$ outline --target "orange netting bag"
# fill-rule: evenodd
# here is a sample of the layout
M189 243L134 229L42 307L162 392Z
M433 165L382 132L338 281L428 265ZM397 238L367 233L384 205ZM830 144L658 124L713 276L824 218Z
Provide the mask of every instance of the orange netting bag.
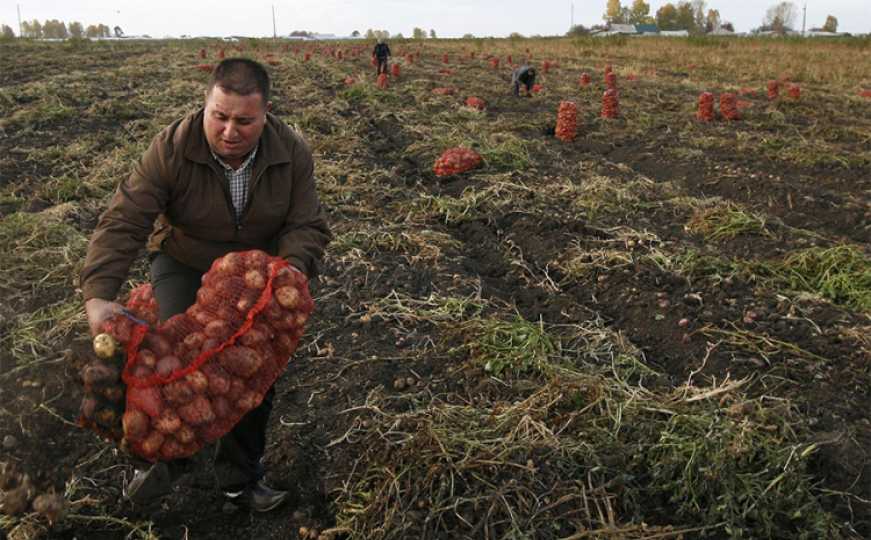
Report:
M702 92L698 99L698 107L696 115L697 119L708 122L712 121L714 118L714 97L712 93L708 92Z
M126 313L107 321L102 329L124 345L127 357L122 378L127 387L126 406L122 421L124 445L134 453L150 461L170 460L193 455L206 444L216 440L231 430L245 414L260 404L265 394L285 368L303 333L306 322L314 307L306 277L283 259L254 250L230 253L216 260L204 277L195 303L183 313L157 325L157 306L149 284L139 286L131 293Z
M455 147L447 150L437 159L434 165L434 171L437 176L448 176L468 171L478 166L482 161L481 156L473 150L462 147Z
M472 108L482 111L486 108L486 102L482 99L475 96L470 96L466 99L465 104L466 106Z
M555 132L555 136L562 141L567 142L574 140L577 134L577 104L571 101L561 101L558 108L557 121Z

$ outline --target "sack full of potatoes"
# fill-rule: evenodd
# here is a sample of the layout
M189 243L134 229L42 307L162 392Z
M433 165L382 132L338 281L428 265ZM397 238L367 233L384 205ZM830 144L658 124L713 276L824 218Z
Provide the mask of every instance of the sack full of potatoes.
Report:
M306 322L314 307L306 277L283 259L256 250L230 253L216 260L204 276L194 306L157 325L157 306L148 283L132 290L124 312L104 323L103 332L94 341L95 352L102 360L82 370L86 389L79 423L120 444L133 453L149 461L168 460L191 456L207 444L227 434L246 413L259 405L268 389L284 370L303 333ZM123 411L109 405L123 403ZM117 384L119 372L123 384Z

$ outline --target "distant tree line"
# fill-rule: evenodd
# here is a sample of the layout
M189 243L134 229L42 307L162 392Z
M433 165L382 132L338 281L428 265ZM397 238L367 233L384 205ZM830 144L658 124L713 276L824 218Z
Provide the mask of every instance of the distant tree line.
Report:
M681 0L676 3L666 3L656 11L655 16L650 16L650 4L642 0L632 0L631 5L623 6L620 0L607 0L605 13L603 18L607 24L656 24L659 30L665 31L678 30L685 30L691 34L706 34L722 29L734 32L734 27L731 22L723 21L718 10L707 8L706 0ZM755 29L754 32L768 31L781 34L793 31L799 8L792 2L782 1L767 9L761 26ZM837 33L838 21L836 17L829 15L822 28L811 29ZM569 30L568 35L582 35L596 28L587 29L580 24Z
M41 23L36 18L32 21L21 21L21 37L40 39L61 39L86 37L90 38L111 37L114 33L108 26L103 24L84 26L79 21L74 21L67 24L57 19L46 20ZM3 24L0 28L0 38L15 38L15 32L7 25ZM114 32L115 37L120 37L124 34L119 27L115 27Z

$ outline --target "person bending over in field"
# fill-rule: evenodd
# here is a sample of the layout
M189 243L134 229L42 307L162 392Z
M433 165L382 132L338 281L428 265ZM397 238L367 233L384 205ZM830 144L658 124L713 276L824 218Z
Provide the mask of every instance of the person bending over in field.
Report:
M205 105L168 125L155 138L130 175L119 186L92 234L80 280L91 333L99 334L102 323L123 309L114 300L139 250L146 245L150 260L150 278L162 322L194 305L202 277L216 259L230 252L257 249L285 258L296 269L313 279L331 234L315 187L313 156L303 139L270 111L270 80L264 66L250 59L235 58L222 60L214 70L205 93ZM273 489L265 483L262 461L266 443L266 430L275 388L268 390L261 404L244 416L229 434L219 440L214 460L219 484L227 497L255 511L269 511L285 501L288 492ZM131 501L144 503L171 492L172 483L191 468L190 461L176 460L138 469L123 491Z
M520 87L522 84L525 88L525 95L530 98L532 90L535 83L536 73L535 68L527 65L522 65L513 71L512 76L513 94L519 97L520 93Z
M376 59L377 63L377 69L376 76L387 72L388 61L391 54L389 47L382 38L379 38L373 51L373 55Z

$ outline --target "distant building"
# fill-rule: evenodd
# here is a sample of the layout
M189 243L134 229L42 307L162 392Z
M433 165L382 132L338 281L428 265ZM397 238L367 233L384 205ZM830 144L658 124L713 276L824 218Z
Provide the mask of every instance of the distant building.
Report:
M660 31L659 35L667 37L685 37L689 36L689 32L686 30L675 30L671 31Z
M636 33L643 35L659 35L659 30L657 24L636 24L635 27Z

